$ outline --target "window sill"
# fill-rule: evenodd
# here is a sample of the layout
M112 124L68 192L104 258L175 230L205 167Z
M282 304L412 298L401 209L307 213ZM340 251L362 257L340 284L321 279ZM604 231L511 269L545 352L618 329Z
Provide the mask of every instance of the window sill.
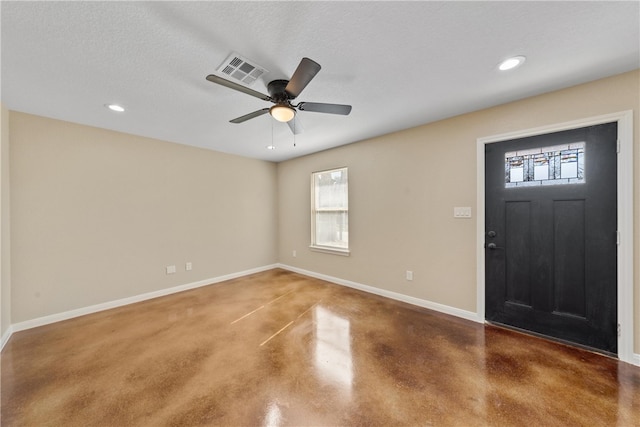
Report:
M312 251L324 253L337 255L344 256L350 256L350 252L349 249L345 249L335 248L320 246L310 245L309 247Z

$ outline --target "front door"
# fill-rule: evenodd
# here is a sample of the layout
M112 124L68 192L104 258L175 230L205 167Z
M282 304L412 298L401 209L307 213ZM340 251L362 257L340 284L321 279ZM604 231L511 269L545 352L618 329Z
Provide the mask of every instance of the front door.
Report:
M486 223L485 235L486 285L486 320L590 347L604 352L617 354L617 160L616 155L617 123L610 123L589 127L489 144L485 146Z

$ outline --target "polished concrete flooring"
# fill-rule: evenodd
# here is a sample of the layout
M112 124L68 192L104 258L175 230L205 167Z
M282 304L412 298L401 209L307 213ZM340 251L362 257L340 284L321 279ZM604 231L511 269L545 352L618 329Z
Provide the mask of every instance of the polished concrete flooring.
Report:
M1 355L2 426L189 426L210 425L233 426L400 426L640 426L640 369L604 356L503 329L478 324L280 270L271 271L13 334Z

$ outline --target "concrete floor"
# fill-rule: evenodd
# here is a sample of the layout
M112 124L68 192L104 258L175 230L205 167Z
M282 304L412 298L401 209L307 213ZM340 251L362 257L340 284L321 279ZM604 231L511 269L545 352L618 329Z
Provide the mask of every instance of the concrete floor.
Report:
M640 426L640 369L604 356L495 327L477 324L278 269L263 273L13 334L1 355L2 426L184 426L207 425L242 426L318 425L505 426L516 425L539 426L565 425Z

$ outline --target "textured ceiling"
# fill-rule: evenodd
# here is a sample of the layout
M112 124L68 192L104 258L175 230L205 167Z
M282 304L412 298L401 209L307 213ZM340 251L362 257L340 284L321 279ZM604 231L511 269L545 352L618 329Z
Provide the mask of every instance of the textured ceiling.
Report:
M639 68L640 64L640 2L624 2L128 2L1 2L1 101L8 109L260 159L279 161ZM297 116L305 132L294 137L287 126L265 115L240 124L230 124L229 120L272 104L204 80L234 51L271 71L251 87L266 94L266 83L274 79L288 79L305 55L321 64L322 70L296 100L354 105L349 117L301 111ZM508 73L497 71L499 61L513 55L526 55L526 64ZM124 105L126 113L113 113L103 106L109 102ZM273 140L276 150L266 150Z

